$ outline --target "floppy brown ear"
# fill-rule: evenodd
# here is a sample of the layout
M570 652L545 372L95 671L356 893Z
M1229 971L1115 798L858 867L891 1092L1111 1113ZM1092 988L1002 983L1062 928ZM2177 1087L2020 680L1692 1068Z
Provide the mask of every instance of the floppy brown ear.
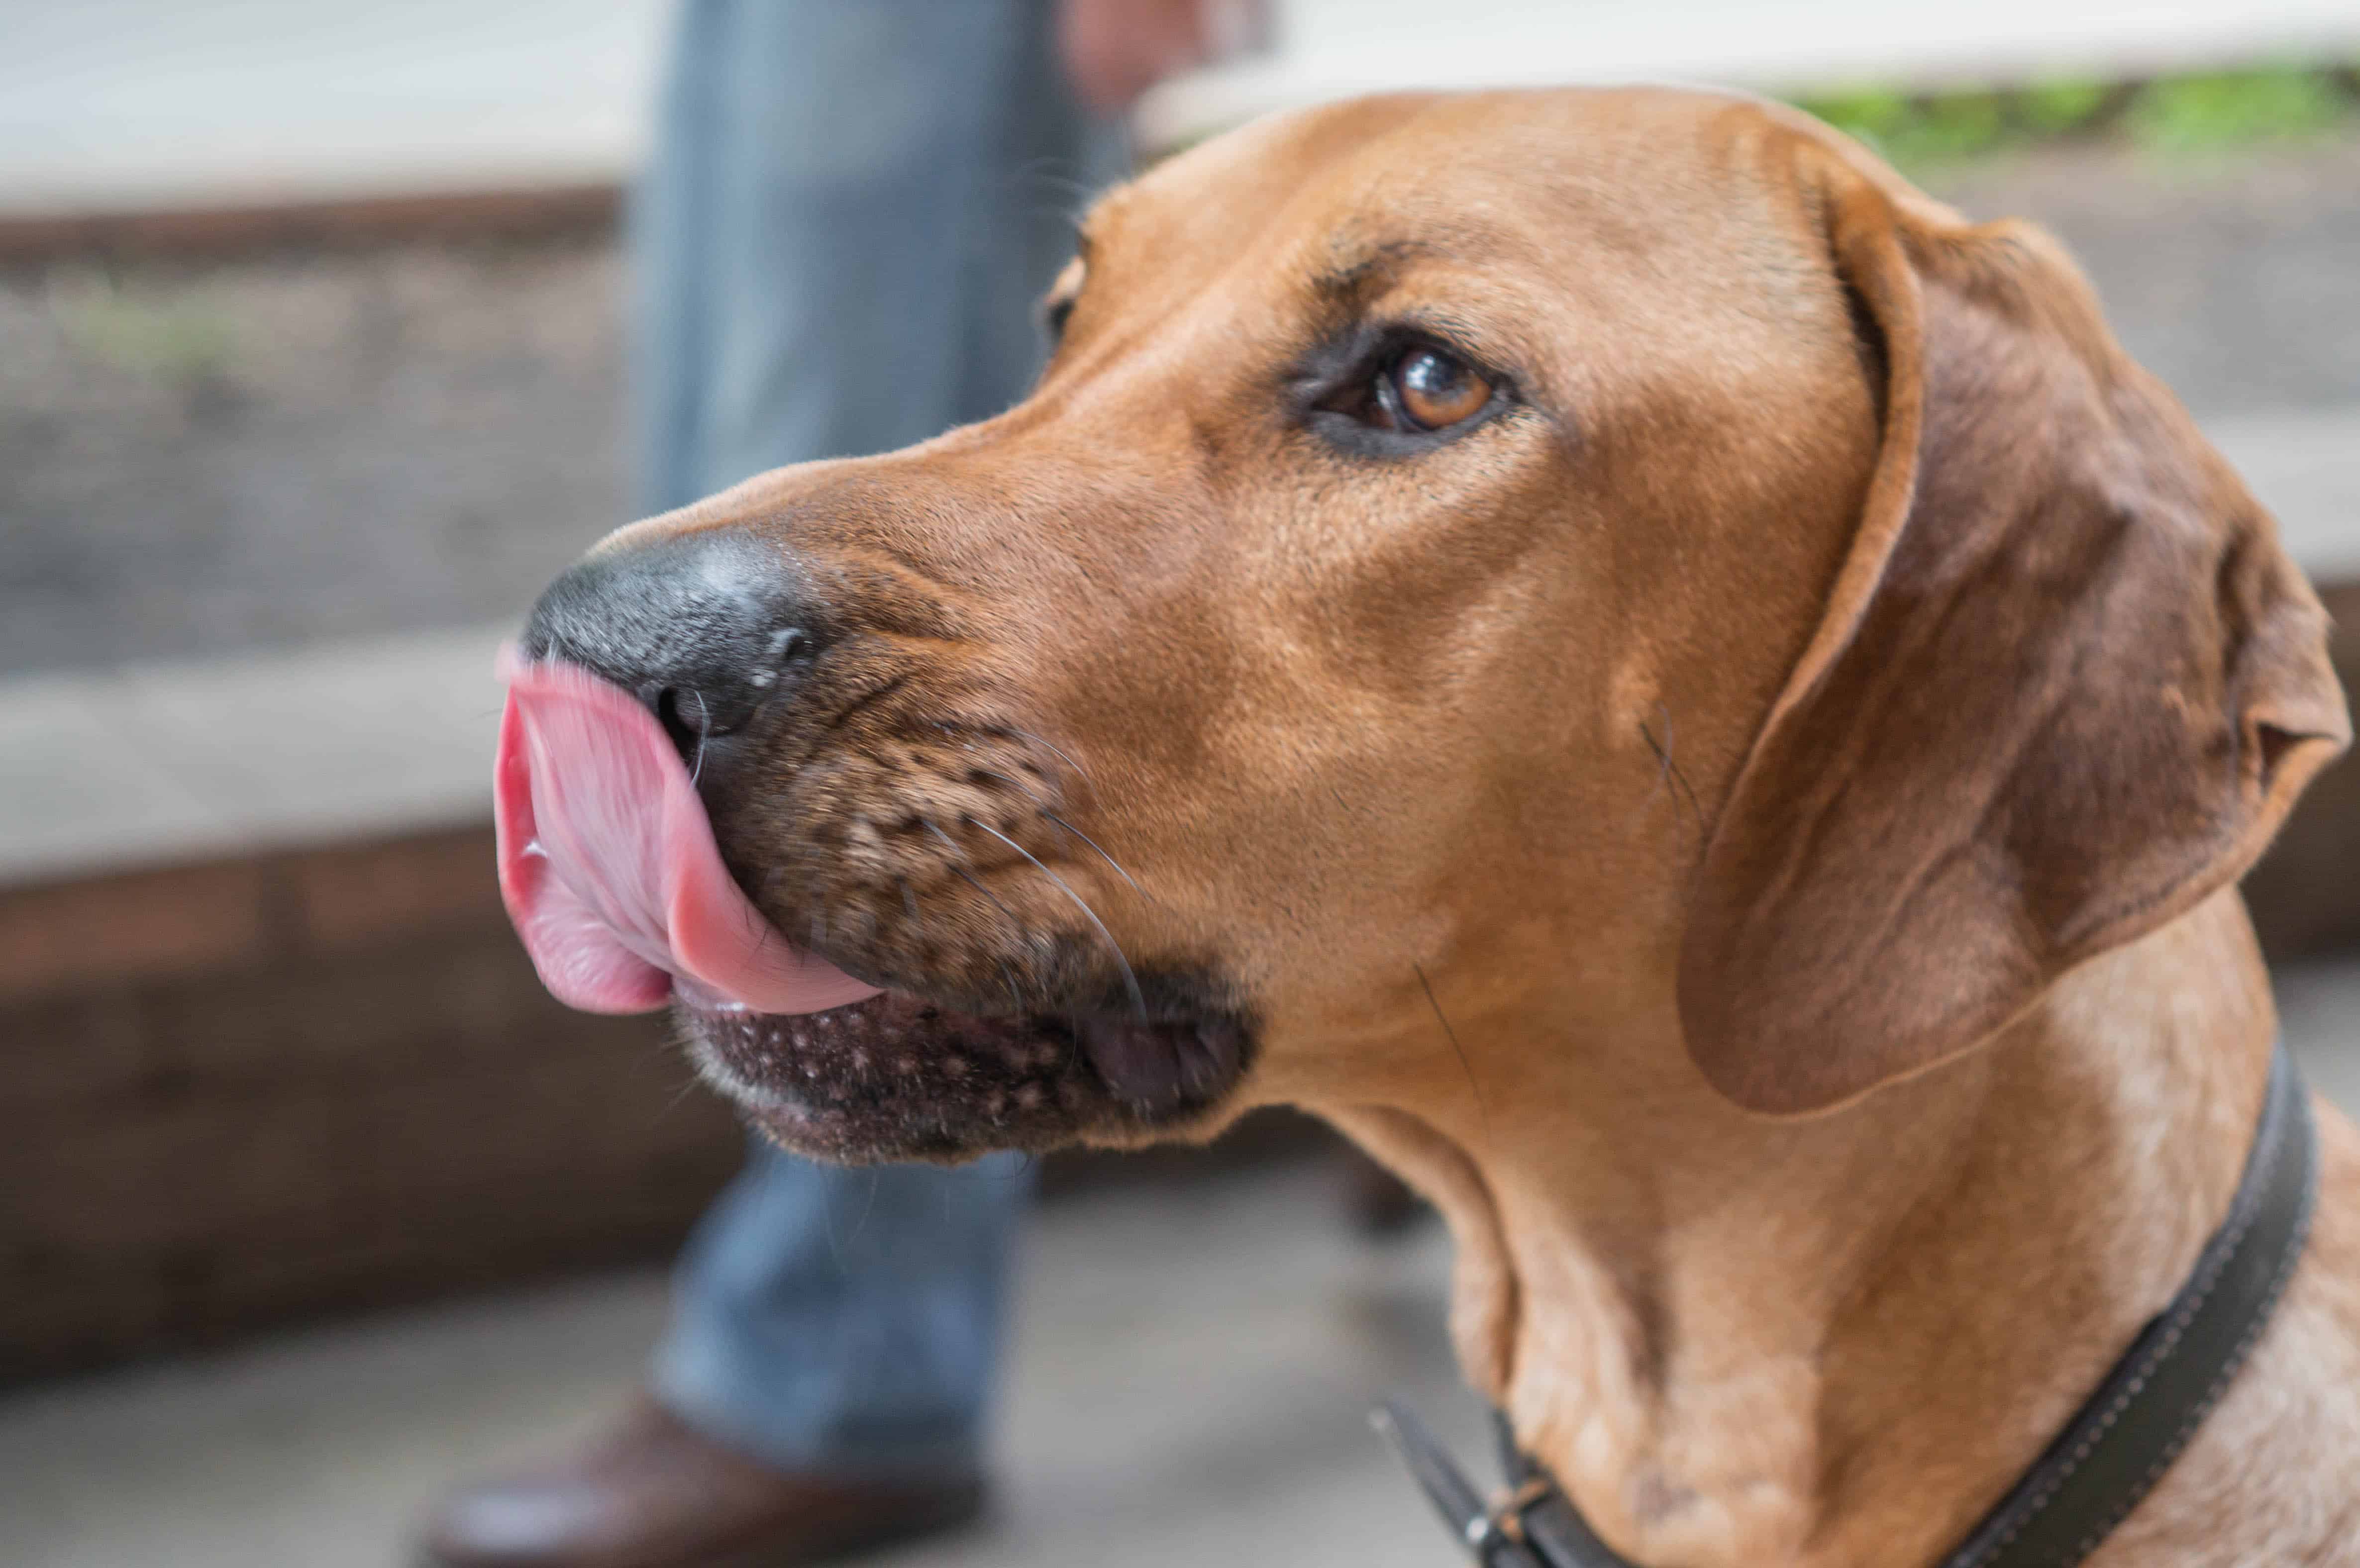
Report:
M2069 966L2157 928L2241 874L2256 857L2304 785L2350 738L2344 702L2325 654L2325 615L2265 514L2168 392L2121 354L2071 262L2040 232L2016 223L1968 227L1930 203L1840 168L1827 208L1836 264L1885 359L1883 443L1863 514L1819 626L1753 746L1710 838L1681 957L1678 1004L1693 1059L1714 1085L1744 1106L1777 1114L1823 1109L1948 1059L1999 1030Z

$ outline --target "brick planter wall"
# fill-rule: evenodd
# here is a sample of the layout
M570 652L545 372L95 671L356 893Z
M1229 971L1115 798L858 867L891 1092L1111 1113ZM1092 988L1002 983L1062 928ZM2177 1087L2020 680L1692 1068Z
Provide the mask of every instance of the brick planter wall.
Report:
M475 831L0 893L0 1377L82 1367L147 1348L204 1342L256 1324L663 1250L734 1166L740 1145L732 1118L666 1046L660 1018L592 1018L558 1007L541 988L497 905L489 831Z
M498 908L488 827L0 892L0 1383L211 1342L282 1322L525 1280L570 1269L664 1257L739 1161L742 1136L724 1103L696 1084L658 1017L596 1018L563 1008L544 992ZM1333 1137L1303 1116L1263 1112L1207 1149L1058 1156L1041 1173L1048 1194L1120 1181L1170 1181L1324 1149Z

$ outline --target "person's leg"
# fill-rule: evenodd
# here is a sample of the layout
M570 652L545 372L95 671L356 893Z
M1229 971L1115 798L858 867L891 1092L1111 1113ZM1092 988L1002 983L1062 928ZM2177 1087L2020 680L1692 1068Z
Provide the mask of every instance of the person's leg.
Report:
M1091 130L1057 74L1043 0L703 0L686 13L655 169L638 211L641 439L651 506L664 510L783 463L890 450L999 411L1022 395L1041 353L1031 304L1071 248L1070 213L1091 160ZM674 1321L656 1360L656 1396L699 1429L781 1465L865 1469L973 1465L998 1346L1007 1246L1030 1184L1022 1166L995 1160L967 1172L916 1168L841 1172L762 1148L707 1218L682 1263Z
M672 1323L655 1359L653 1393L673 1413L730 1447L780 1467L864 1475L958 1475L974 1471L999 1349L1011 1245L1032 1186L1029 1165L1001 1155L956 1171L907 1165L851 1171L819 1166L757 1143L742 1175L705 1218L682 1261Z
M1091 188L1120 167L1120 140L1080 112L1054 60L1048 0L694 0L684 14L654 163L634 207L637 430L649 510L666 510L781 463L892 450L1006 408L1030 386L1042 351L1032 304L1073 248L1072 217Z
M997 411L1020 397L1038 365L1032 304L1072 247L1067 220L1111 140L1087 125L1054 66L1048 0L689 0L683 9L653 160L633 212L635 420L646 508L668 510L772 465L890 449ZM761 1556L781 1564L936 1528L973 1512L978 1444L998 1351L1011 1238L1031 1182L1021 1163L836 1171L761 1147L698 1229L679 1270L674 1320L653 1366L654 1406L563 1463L467 1488L448 1501L427 1531L428 1557L451 1568L679 1568Z

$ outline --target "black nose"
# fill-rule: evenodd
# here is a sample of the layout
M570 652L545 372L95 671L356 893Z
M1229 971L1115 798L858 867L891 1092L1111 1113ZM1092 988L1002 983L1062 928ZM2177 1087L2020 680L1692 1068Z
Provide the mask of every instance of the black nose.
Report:
M657 714L684 753L741 728L821 648L812 606L801 592L796 572L779 554L740 535L709 531L595 553L569 569L545 591L529 618L520 644L527 659L558 659L581 666L633 692Z

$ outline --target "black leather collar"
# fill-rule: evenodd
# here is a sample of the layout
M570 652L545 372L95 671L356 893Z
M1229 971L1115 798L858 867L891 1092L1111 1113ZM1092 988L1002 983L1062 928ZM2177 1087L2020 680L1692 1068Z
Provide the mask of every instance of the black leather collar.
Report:
M2259 1127L2228 1216L2203 1248L2190 1277L2164 1311L2148 1323L2053 1443L1939 1568L2070 1568L2082 1562L2152 1488L2220 1398L2266 1325L2304 1247L2317 1182L2316 1129L2300 1076L2281 1041L2275 1054ZM1487 1504L1412 1410L1389 1403L1374 1419L1475 1562L1488 1568L1636 1568L1599 1541L1552 1479L1516 1447L1502 1421L1496 1421L1508 1490Z

